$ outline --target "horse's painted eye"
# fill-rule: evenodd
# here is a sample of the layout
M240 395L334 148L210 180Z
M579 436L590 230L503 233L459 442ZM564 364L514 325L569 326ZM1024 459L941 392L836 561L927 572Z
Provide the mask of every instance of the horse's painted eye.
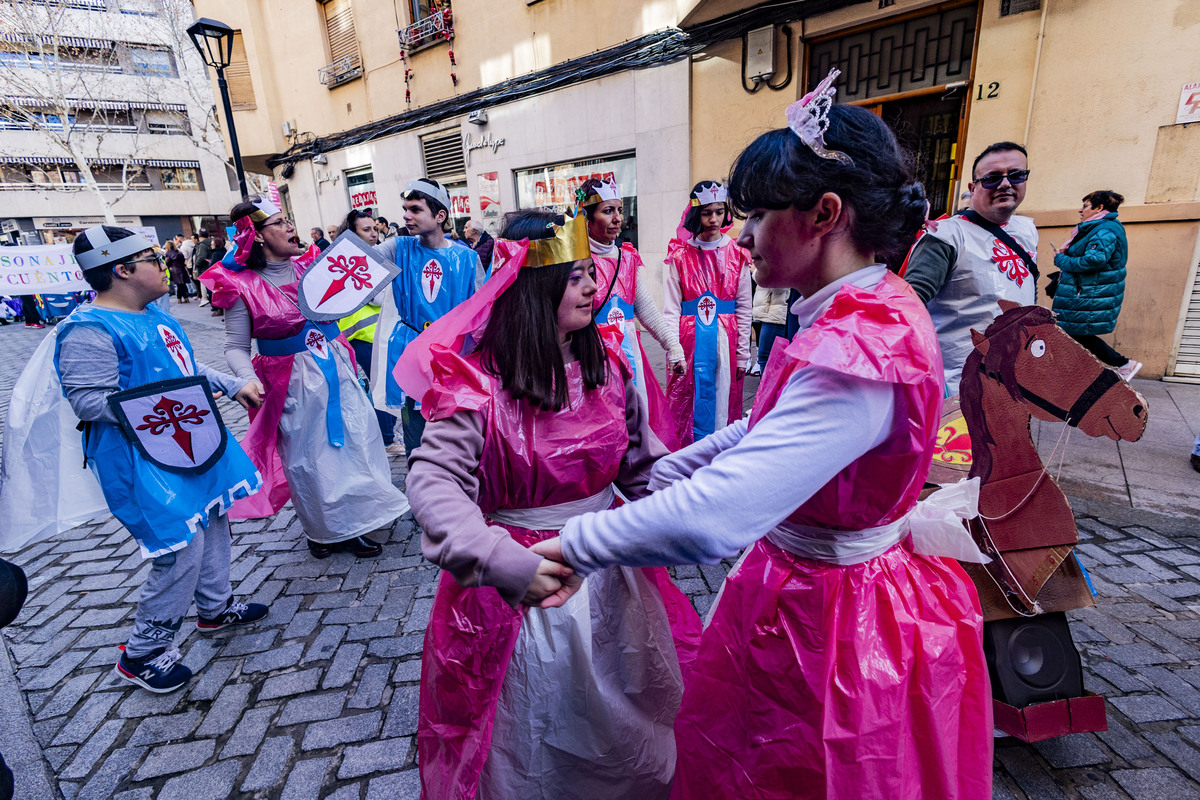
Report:
M1034 339L1029 345L1029 350L1033 357L1040 358L1046 354L1046 345L1044 341L1040 339Z

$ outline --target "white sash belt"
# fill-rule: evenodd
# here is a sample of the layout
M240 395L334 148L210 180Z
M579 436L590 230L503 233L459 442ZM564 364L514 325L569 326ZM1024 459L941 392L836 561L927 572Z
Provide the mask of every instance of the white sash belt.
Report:
M882 554L911 534L914 552L924 555L949 557L974 563L987 563L990 559L980 551L961 521L978 515L979 479L974 478L941 488L917 504L908 514L890 524L858 531L837 531L785 522L768 533L766 538L778 547L805 558L845 566L863 563Z
M534 530L561 530L568 520L583 513L608 509L616 498L611 484L596 494L574 501L536 508L516 509L501 509L490 512L487 516L492 520L499 523Z

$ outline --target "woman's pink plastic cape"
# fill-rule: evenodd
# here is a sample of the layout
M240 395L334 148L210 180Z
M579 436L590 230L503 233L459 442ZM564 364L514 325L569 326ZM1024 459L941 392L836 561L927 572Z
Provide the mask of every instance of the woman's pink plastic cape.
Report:
M762 540L755 544L727 582L690 674L676 728L679 757L673 796L679 800L724 797L761 800L791 798L988 800L992 795L992 720L990 684L982 650L982 619L974 587L956 561L913 554L908 539L864 564L841 567L799 557ZM773 408L790 375L809 364L894 385L897 416L886 442L856 461L788 518L827 528L860 529L898 518L912 507L928 470L941 407L940 356L929 317L907 284L888 273L874 291L844 286L825 315L792 342L780 341L773 350L750 422L752 426Z

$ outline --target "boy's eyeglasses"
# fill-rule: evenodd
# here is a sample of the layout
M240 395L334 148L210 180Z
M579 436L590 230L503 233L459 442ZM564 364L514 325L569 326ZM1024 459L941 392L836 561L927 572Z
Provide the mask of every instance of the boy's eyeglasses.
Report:
M111 271L116 275L116 267L123 265L132 265L145 262L156 262L161 270L166 266L164 257L156 253L155 255L145 258L126 261L113 265Z
M1021 184L1027 181L1031 170L1025 169L1023 170L1013 170L1006 173L991 173L980 178L978 178L976 182L986 189L991 190L997 189L1006 178L1012 186Z

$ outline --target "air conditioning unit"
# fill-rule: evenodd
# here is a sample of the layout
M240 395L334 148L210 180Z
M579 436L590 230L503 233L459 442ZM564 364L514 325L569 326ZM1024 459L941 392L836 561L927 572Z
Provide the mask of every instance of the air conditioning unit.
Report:
M295 134L295 126L291 121L285 120L282 124L282 131L285 138L289 138Z
M467 119L469 123L481 126L487 124L488 120L487 110L481 109L470 112Z

